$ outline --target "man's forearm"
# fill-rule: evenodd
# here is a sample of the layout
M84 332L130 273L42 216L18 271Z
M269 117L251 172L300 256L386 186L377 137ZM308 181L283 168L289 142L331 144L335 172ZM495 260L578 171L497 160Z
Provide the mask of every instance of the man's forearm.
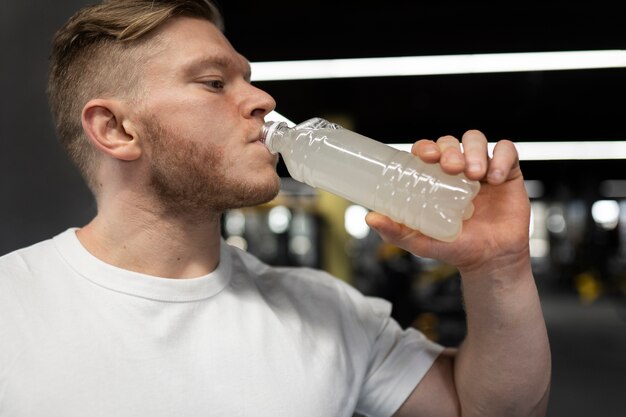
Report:
M463 272L464 301L466 306L468 334L457 354L454 367L455 383L464 417L474 416L487 417L544 416L547 403L551 371L551 358L546 328L537 291L529 261L525 260L486 271Z

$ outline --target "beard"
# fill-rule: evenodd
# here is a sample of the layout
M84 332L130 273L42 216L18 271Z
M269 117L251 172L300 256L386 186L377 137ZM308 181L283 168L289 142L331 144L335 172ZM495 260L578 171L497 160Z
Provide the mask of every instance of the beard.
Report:
M234 171L227 163L224 157L224 148L208 143L199 143L189 140L169 130L155 119L144 121L145 131L150 142L151 160L149 186L160 205L167 214L199 221L220 215L227 210L261 204L269 201L277 195L280 185L278 175L271 179L260 180L254 171L242 176L227 175L231 172L244 172L240 169Z

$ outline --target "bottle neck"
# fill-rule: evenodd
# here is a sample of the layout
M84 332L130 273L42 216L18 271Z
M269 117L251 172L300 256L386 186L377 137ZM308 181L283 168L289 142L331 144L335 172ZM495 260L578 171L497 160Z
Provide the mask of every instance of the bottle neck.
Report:
M281 152L280 146L285 133L288 129L288 125L284 122L267 122L263 125L262 134L262 138L263 142L270 152L274 154Z

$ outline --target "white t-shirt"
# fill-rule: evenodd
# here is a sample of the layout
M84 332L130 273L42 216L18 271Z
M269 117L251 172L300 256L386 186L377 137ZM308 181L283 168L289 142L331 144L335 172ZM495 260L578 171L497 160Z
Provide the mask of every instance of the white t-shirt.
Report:
M371 416L392 416L420 381L442 349L414 330L403 331L390 316L390 304L384 300L365 297L347 284L320 271L300 268L271 268L248 254L222 242L220 264L214 272L199 278L178 280L154 277L117 268L95 258L80 243L73 228L56 237L0 258L0 417L149 417L198 416L313 417L350 416L356 411Z

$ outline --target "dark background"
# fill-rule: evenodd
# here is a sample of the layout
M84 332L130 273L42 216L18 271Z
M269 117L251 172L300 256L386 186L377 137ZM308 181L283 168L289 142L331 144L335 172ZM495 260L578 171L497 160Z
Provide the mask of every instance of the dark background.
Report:
M509 2L458 1L393 1L370 4L358 1L253 1L219 0L226 22L226 33L235 47L251 61L509 52L527 52L626 48L626 26L619 2L593 1ZM460 135L469 128L482 129L490 139L508 138L518 141L602 140L626 140L625 116L626 68L613 69L533 72L517 73L266 82L257 84L277 98L277 110L296 122L316 116L347 116L356 131L384 142L406 142L449 134ZM2 97L0 131L0 254L32 243L70 226L84 224L95 211L90 197L78 175L57 146L45 99L46 66L50 36L78 7L91 2L78 0L46 1L7 0L0 3L1 59L0 78ZM596 187L598 178L626 178L623 161L588 162L526 162L523 166L526 178L545 180L548 193L552 184L571 184L571 194Z
M263 1L219 0L226 22L226 34L236 48L251 61L513 52L626 49L626 19L619 2L591 1L498 2L472 1L388 1L384 2L267 0ZM460 135L468 129L481 129L493 141L504 137L517 141L567 141L626 140L626 68L612 69L324 80L265 82L257 83L276 98L279 112L296 122L315 116L348 120L352 129L378 140L397 143L449 134ZM95 213L95 205L80 177L57 144L47 106L45 94L47 59L51 35L78 8L91 2L78 0L34 1L5 0L0 3L0 90L2 94L0 117L0 255L52 236L72 226L83 226ZM582 305L566 285L557 291L549 283L556 277L569 284L577 269L548 269L546 273L537 272L554 354L554 380L550 417L615 417L624 415L626 384L626 309L624 299L602 298L589 305ZM599 184L606 179L626 179L626 160L602 161L522 162L525 178L544 182L546 202L599 198ZM599 265L617 245L596 233L589 233L587 259Z

